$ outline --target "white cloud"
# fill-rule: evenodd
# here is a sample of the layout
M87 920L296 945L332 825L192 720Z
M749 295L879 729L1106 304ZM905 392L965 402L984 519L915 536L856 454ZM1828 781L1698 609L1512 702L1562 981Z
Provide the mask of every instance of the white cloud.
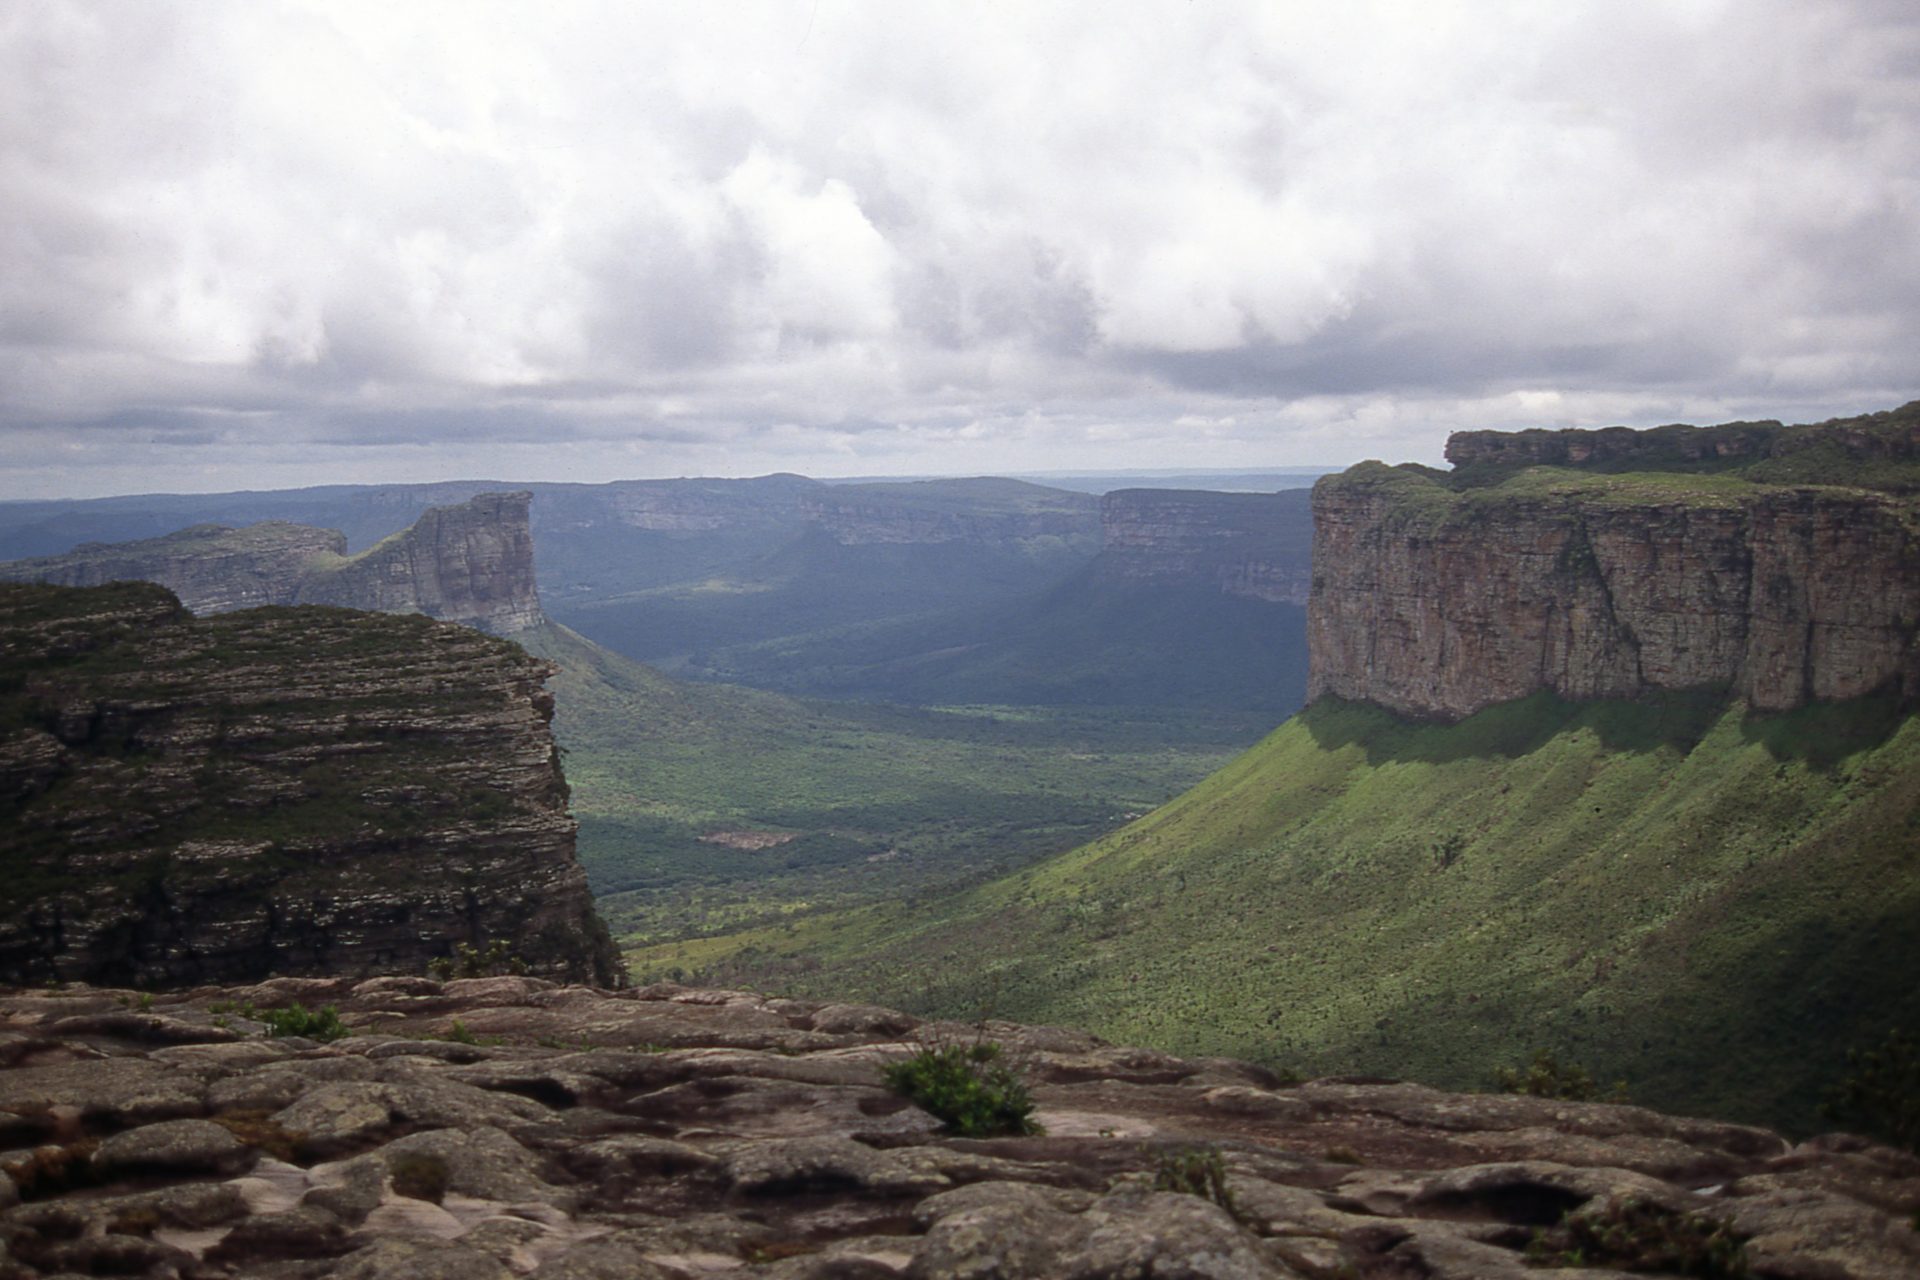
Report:
M877 470L1343 460L1342 448L1432 456L1447 426L1500 422L1670 420L1686 410L1816 416L1910 397L1920 280L1920 18L1900 3L1379 0L1342 6L1296 3L906 6L806 0L748 5L179 1L107 8L24 2L0 10L0 393L0 493L168 475L210 482L582 468L822 469L851 459Z

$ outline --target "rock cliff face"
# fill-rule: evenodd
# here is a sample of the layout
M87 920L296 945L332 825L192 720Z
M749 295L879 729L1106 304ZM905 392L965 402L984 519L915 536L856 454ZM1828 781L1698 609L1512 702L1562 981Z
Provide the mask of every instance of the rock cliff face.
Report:
M1664 1116L1641 1108L1511 1095L1454 1094L1388 1081L1329 1079L1289 1085L1257 1065L1123 1048L1063 1028L929 1023L892 1010L663 985L619 993L516 977L452 981L395 976L364 981L300 979L166 996L88 988L0 992L0 1243L5 1274L504 1280L688 1280L719 1275L788 1280L1209 1278L1213 1280L1529 1280L1534 1276L1749 1275L1758 1280L1904 1280L1920 1272L1920 1159L1852 1136L1830 1135L1795 1146L1768 1130ZM970 1044L992 1039L1031 1086L1039 1134L960 1139L885 1085L884 1069L927 1047ZM334 1004L352 1034L328 1043L266 1036L268 1010ZM1529 1266L1530 1248L1568 1269Z
M1211 584L1227 595L1298 605L1307 603L1311 578L1312 523L1309 490L1285 490L1271 494L1242 494L1201 491L1136 489L1110 492L1101 501L1102 553L1095 572L1105 581L1174 585Z
M619 964L588 896L549 723L548 667L509 642L423 618L284 606L192 619L168 592L145 583L85 590L27 584L0 587L0 825L0 979L17 982L68 979L165 984L250 980L271 974L417 972L463 943L484 949L499 940L537 971L611 981Z
M460 505L429 509L416 524L349 558L342 533L272 520L238 529L206 524L143 542L86 545L66 555L0 564L0 579L88 586L127 580L153 581L172 590L191 611L205 615L270 604L327 604L389 612L416 612L502 634L525 629L541 622L528 515L530 493L484 493Z
M1426 717L1453 718L1543 689L1571 699L1629 698L1657 690L1722 689L1768 712L1884 691L1908 703L1920 701L1920 510L1911 498L1860 487L1755 483L1756 469L1718 473L1596 470L1573 467L1498 469L1460 485L1443 473L1365 463L1315 486L1314 586L1309 606L1310 698L1328 694ZM1561 432L1507 446L1478 434L1450 443L1450 455L1482 464L1491 457L1578 459ZM1669 447L1597 434L1585 459L1630 459ZM1824 442L1817 429L1792 428L1804 456L1844 454L1846 437ZM1712 428L1737 442L1761 428Z
M348 560L321 564L298 581L291 603L327 604L386 612L415 612L501 634L538 626L541 620L528 515L530 492L482 494L459 506L429 509L413 526Z

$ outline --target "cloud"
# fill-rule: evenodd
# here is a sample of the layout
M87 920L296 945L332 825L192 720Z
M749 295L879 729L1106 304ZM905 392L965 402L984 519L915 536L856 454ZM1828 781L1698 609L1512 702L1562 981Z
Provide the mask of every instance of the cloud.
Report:
M905 6L871 4L379 3L214 0L105 8L22 2L0 16L0 492L365 477L862 468L897 471L1346 461L1345 448L1430 457L1450 426L1839 413L1912 397L1920 266L1920 16L1901 3L1376 0L1336 7L1299 3Z

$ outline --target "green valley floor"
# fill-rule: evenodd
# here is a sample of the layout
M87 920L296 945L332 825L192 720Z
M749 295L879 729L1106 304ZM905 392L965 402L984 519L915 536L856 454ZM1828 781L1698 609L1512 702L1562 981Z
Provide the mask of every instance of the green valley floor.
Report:
M1106 837L949 897L894 901L630 952L636 975L682 968L712 982L885 1002L922 1013L1057 1022L1176 1052L1234 1054L1310 1074L1374 1072L1474 1088L1541 1047L1579 1061L1652 1105L1811 1129L1821 1094L1844 1072L1847 1046L1880 1039L1895 1022L1920 1027L1920 722L1872 700L1759 718L1713 697L1575 706L1540 695L1449 725L1404 723L1369 707L1321 701L1174 802Z

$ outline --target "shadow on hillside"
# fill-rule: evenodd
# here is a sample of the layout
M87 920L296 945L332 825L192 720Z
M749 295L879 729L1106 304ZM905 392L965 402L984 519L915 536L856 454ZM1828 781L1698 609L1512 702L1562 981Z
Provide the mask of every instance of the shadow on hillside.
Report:
M1593 732L1609 752L1644 752L1668 747L1688 754L1727 713L1732 703L1724 689L1676 692L1644 699L1573 703L1546 692L1495 706L1455 723L1408 721L1373 705L1323 698L1302 712L1300 718L1318 746L1328 749L1360 745L1372 766L1396 761L1440 764L1469 759L1516 759L1538 750L1559 734L1577 731ZM1874 695L1849 701L1811 706L1784 713L1746 713L1739 726L1745 743L1763 745L1775 760L1797 761L1825 771L1860 751L1876 748L1889 739L1908 714L1891 696Z
M1775 759L1801 761L1821 770L1830 769L1852 755L1881 746L1893 736L1910 712L1889 694L1878 694L1843 702L1815 704L1794 711L1770 714L1750 713L1742 720L1741 731L1745 741L1763 745Z

